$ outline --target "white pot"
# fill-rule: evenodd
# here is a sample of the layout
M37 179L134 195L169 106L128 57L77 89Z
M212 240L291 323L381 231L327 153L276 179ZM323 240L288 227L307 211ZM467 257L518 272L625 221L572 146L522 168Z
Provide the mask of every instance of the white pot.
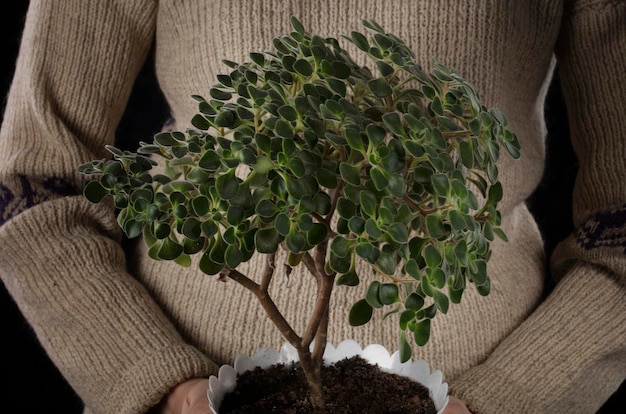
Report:
M428 363L422 359L400 363L399 352L389 353L383 345L373 344L363 348L354 340L344 340L336 347L329 343L325 349L324 358L324 363L329 365L343 359L358 355L370 363L378 365L383 371L395 373L412 379L422 384L428 389L438 414L442 413L448 402L448 384L444 382L442 372L438 370L431 372ZM224 365L219 369L218 376L211 376L209 380L208 396L212 413L218 414L224 395L235 389L237 375L257 367L265 368L278 363L288 364L299 360L297 353L294 347L286 342L279 351L271 348L264 348L258 351L254 357L239 355L235 360L234 367L230 365Z

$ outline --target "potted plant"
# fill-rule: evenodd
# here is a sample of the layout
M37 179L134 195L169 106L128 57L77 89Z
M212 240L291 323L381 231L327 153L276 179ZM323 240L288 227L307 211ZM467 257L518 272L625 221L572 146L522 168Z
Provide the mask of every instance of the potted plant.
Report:
M485 296L491 288L486 267L494 234L506 240L497 206L502 194L496 163L502 146L517 159L520 146L501 111L484 107L473 87L456 73L434 60L432 74L424 71L404 42L372 21L363 21L371 36L355 31L346 37L372 64L359 66L336 39L309 34L298 20L292 17L293 32L273 39L273 52L250 53L250 61L241 64L225 61L231 72L219 75L209 91L210 99L194 96L200 109L189 130L157 133L152 143L142 142L136 153L108 147L114 158L80 165L79 172L98 177L85 185L84 196L95 204L111 194L118 211L118 223L129 238L141 236L149 248L150 257L190 266L191 255L200 254L199 267L205 273L234 281L254 294L270 319L296 351L310 389L311 402L318 409L324 406L321 372L328 328L329 300L335 285L357 286L365 281L364 297L354 304L348 316L351 325L367 324L376 308L398 316L400 361L411 358L410 340L420 345L427 343L433 318L460 300L469 281ZM304 333L295 332L267 292L277 269L288 269L303 265L317 282L317 298ZM265 272L258 278L239 272L238 266L258 255L265 255ZM278 250L286 251L286 267L275 266ZM359 260L368 264L371 274L358 273L355 265Z

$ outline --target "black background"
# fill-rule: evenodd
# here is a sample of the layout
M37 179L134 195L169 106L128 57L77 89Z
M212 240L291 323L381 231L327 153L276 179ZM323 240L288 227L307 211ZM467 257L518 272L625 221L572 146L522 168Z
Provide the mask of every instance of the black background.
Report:
M0 373L3 384L0 388L0 399L4 406L15 406L13 412L26 413L43 412L73 414L82 412L82 403L49 359L3 285L0 285L0 313L2 317L3 339L0 343ZM549 91L546 107L546 118L548 126L547 159L547 168L541 185L529 201L529 206L539 223L546 242L546 252L550 255L556 243L567 235L572 229L570 208L572 187L577 163L568 140L567 116L561 98L557 72ZM118 144L145 140L159 130L168 115L167 105L157 87L150 59L138 78L126 112L117 131ZM0 7L4 32L3 45L3 58L0 77L3 114L19 48L19 43L28 1L5 2ZM597 414L611 414L624 411L622 401L626 395L625 388L623 384L620 389L603 407ZM552 287L548 281L547 290Z

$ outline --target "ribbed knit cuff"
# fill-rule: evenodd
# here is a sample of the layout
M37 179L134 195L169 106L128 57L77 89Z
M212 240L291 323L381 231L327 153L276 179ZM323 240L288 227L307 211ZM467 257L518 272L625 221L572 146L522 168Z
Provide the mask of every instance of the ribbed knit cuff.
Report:
M94 394L106 396L106 401L100 401L97 407L88 407L95 413L143 413L156 404L177 385L188 379L195 378L206 378L217 373L218 367L197 349L191 346L177 346L147 355L131 368L120 374L119 380L109 392ZM106 407L103 411L102 407Z
M470 370L449 384L451 394L465 401L469 408L476 414L530 413L561 413L565 412L594 413L620 385L626 371L626 325L623 320L626 313L626 292L613 274L606 269L578 262L558 285L549 298L480 365Z

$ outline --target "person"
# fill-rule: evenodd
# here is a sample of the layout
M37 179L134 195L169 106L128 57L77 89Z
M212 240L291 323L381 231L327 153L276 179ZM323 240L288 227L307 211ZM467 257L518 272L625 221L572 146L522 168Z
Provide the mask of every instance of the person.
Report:
M176 264L149 259L141 243L134 254L124 255L112 205L88 203L81 194L85 179L76 172L78 164L106 157L105 145L111 144L135 79L154 44L156 74L179 130L186 129L198 108L190 95L206 93L217 75L226 71L221 59L243 62L251 51L268 50L273 36L289 31L289 16L295 16L313 32L335 37L361 28L361 19L372 19L407 42L427 68L434 56L473 83L487 106L501 108L521 143L522 159L500 158L499 167L505 195L501 203L502 220L509 242L494 242L489 271L493 283L490 295L483 298L469 288L461 304L435 322L429 344L414 351L444 373L452 399L445 413L594 413L618 387L626 375L626 126L622 102L626 92L626 2L617 0L389 1L360 0L266 1L100 1L96 2L31 0L0 135L0 276L52 360L85 403L85 413L208 413L207 378L240 353L249 354L262 346L280 346L283 340L267 320L258 317L259 307L233 283L217 283L193 268L182 271ZM547 86L557 62L568 111L572 143L580 164L572 207L575 232L560 243L549 261L558 285L546 298L543 294L545 271L541 235L525 203L541 180L545 160L543 106ZM347 309L361 293L356 289L335 292L329 340L336 343L345 337L397 347L396 324L375 320L364 327L350 328L346 322ZM286 280L275 289L276 299L294 321L306 307L306 281L295 290Z

